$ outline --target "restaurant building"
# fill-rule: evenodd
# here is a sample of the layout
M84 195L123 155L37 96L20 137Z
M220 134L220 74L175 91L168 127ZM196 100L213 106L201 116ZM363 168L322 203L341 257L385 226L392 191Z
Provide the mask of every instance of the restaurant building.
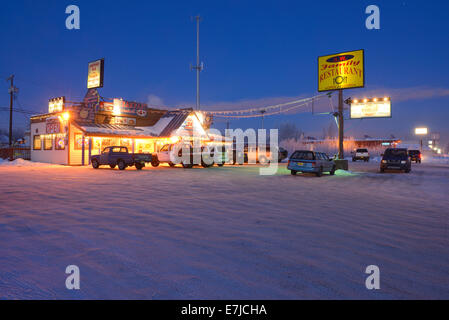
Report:
M207 133L213 118L208 114L190 109L168 110L149 108L146 104L118 99L108 101L101 97L96 88L90 88L83 101L78 103L66 101L64 97L49 100L48 113L34 116L30 118L31 146L31 161L68 165L90 165L90 156L100 153L106 146L127 146L130 152L143 153L150 153L157 152L165 144L191 139L195 137L207 143L212 140Z

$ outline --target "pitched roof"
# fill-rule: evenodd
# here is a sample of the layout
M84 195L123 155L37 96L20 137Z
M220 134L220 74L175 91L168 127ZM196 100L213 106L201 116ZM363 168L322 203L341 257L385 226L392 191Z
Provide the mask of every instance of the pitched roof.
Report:
M77 127L81 130L89 135L96 135L119 136L129 136L150 137L155 137L156 135L151 132L136 127L124 125L100 124L81 124L74 122Z
M120 136L135 136L151 138L156 137L170 137L173 131L177 130L184 122L191 112L191 109L187 109L183 110L179 110L166 112L153 126L140 126L138 127L125 125L105 124L98 124L100 123L90 124L82 123L74 121L74 124L81 130L90 135L99 134L97 135Z
M164 129L160 132L159 136L163 137L167 137L171 136L172 132L176 130L181 126L192 111L192 109L183 109L185 110L181 110L171 111L167 112L159 121L160 122L164 120L170 119Z

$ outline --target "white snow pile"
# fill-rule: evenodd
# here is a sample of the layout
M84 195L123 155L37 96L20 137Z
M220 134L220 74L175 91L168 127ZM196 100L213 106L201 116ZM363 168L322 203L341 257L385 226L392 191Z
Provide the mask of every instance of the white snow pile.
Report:
M429 156L424 155L423 162L427 163L438 164L449 164L449 156L445 155L434 155L429 157Z
M12 161L10 161L7 159L0 159L0 166L3 167L60 167L60 165L51 164L47 163L34 162L22 159L23 158L19 158Z
M335 175L340 176L355 176L358 174L353 172L352 171L339 169L335 171Z

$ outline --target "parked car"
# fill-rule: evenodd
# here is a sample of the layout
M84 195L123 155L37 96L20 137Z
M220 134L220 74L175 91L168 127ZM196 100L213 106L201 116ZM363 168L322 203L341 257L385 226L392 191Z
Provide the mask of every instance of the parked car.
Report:
M174 167L177 163L173 162L178 158L184 157L182 154L186 149L190 156L187 161L180 163L185 168L191 168L195 165L201 165L204 167L209 167L214 164L213 159L213 148L209 149L208 147L204 146L200 148L195 148L189 143L178 143L174 144L167 144L162 147L158 152L153 154L151 163L153 167L157 167L161 163L168 163L170 167ZM200 159L200 163L194 163L196 159Z
M211 147L212 153L211 155L214 157L214 163L221 167L222 166L226 163L230 162L229 161L229 152L227 152L226 147L221 145L219 145L212 148Z
M353 152L352 161L354 162L358 160L363 160L361 161L369 162L370 156L368 150L364 148L359 148L358 150L357 148L355 152Z
M320 152L311 151L303 150L296 150L290 157L287 168L290 170L292 175L296 175L298 171L299 172L314 173L319 177L325 172L329 172L331 176L335 174L336 167L335 162L324 153Z
M385 172L386 169L402 170L408 174L411 170L411 161L406 148L387 148L382 156L380 167L380 172Z
M421 163L422 156L420 150L409 150L408 153L412 162L414 161L416 163Z
M285 149L281 147L279 147L278 154L278 162L280 162L288 157L288 151Z
M124 170L129 166L135 166L139 170L145 167L145 163L151 162L152 158L151 154L139 153L129 153L127 147L121 146L111 146L103 149L102 154L91 156L91 161L92 167L96 169L103 165L108 165L112 168L118 167L120 170Z

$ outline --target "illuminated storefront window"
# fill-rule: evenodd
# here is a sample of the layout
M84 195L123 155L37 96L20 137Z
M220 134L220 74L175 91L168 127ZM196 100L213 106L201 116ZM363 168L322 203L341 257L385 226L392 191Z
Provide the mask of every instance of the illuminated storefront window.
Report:
M63 135L58 135L56 136L55 137L55 150L64 150L65 148L65 136Z
M92 137L92 144L93 142L92 149L92 154L100 154L102 150L101 141L103 139L94 137L93 139Z
M53 146L53 137L50 135L45 135L44 138L44 150L52 150Z
M81 134L75 134L74 149L77 150L82 150L83 142L83 135ZM89 140L86 136L84 139L84 146L86 150L88 147L88 142Z
M33 140L33 150L41 150L41 139L40 135L34 135Z
M119 146L123 146L127 147L130 152L132 151L132 144L133 140L131 139L122 138L121 140L120 138L120 142Z
M156 151L155 148L155 141L151 139L136 139L135 144L136 147L135 150L136 153L152 153Z
M120 146L120 139L118 138L101 138L101 149L102 151L105 147L114 146Z

